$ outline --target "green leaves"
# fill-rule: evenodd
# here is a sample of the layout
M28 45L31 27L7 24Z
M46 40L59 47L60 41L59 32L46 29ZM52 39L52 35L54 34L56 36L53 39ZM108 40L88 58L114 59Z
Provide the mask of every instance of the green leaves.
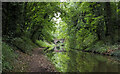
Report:
M116 17L112 14L111 13L112 18L113 19L109 19L109 17L111 18L109 15L107 15L109 12L110 10L113 14L113 11L115 12L115 15L117 15L119 11L119 9L117 9L117 6L119 6L115 3L110 3L112 10L105 7L105 3L88 2L83 2L79 3L61 3L63 7L64 13L60 14L62 15L63 14L65 15L60 17L62 17L62 21L66 23L68 25L64 27L68 29L65 30L62 26L61 32L59 32L57 33L61 34L60 38L64 37L69 41L66 41L67 44L66 45L73 47L71 48L75 48L77 47L79 49L85 46L87 46L93 43L96 39L101 40L105 40L103 39L107 36L105 36L107 32L106 31L111 28L107 27L107 23L111 23L106 19L108 19L115 22L114 17ZM111 33L113 32L109 30ZM61 35L65 35L66 36L63 36ZM108 9L108 10L106 10L104 9ZM111 27L113 25L112 23ZM113 9L115 9L114 11ZM106 13L107 11L108 13ZM106 11L103 11L104 10ZM112 31L112 28L111 29Z
M29 23L27 27L27 30L29 27L32 34L31 35L31 39L35 39L33 41L39 38L40 39L45 39L49 41L51 41L53 36L52 37L52 33L55 29L53 22L51 20L52 17L53 19L54 15L53 15L55 11L56 13L56 9L55 9L56 7L58 11L59 9L58 10L58 5L57 5L58 3L41 3L43 2L38 3L34 2L36 3L32 2L34 3L27 3L26 10L26 19L29 19L24 22Z

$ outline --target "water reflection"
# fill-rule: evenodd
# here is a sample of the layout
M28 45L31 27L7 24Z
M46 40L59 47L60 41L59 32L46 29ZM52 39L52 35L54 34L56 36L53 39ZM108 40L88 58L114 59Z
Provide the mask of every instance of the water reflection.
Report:
M63 72L117 72L119 71L120 61L119 62L120 58L108 56L103 56L98 54L98 55L96 54L84 52L78 51L73 51L65 52L64 46L60 47L62 46L58 47L60 48L54 47L53 51L54 49L54 52L48 52L47 55L50 59L55 65L58 71ZM56 52L57 51L59 52Z
M69 52L69 56L67 57L70 57L69 62L70 60L69 65L67 72L78 72L76 71L81 72L110 72L108 71L114 72L118 72L118 63L114 63L109 61L108 58L109 57L104 57L100 55L91 54L87 53L79 52Z

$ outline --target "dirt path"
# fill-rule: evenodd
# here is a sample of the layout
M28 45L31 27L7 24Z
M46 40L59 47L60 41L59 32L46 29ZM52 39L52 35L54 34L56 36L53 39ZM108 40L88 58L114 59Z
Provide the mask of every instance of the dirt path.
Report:
M55 68L53 64L51 64L51 63L45 56L44 54L43 56L42 49L43 48L38 48L34 50L32 54L30 63L29 64L29 72L55 72Z
M46 58L42 51L42 48L37 48L35 49L34 49L31 56L29 55L24 54L24 53L19 52L20 56L19 59L20 57L19 62L18 64L23 64L28 66L26 67L25 67L22 65L21 66L22 67L17 69L22 69L24 70L21 72L57 72L53 64L49 61L47 57ZM23 63L20 62L21 60L22 62ZM16 70L18 71L20 70ZM18 66L20 67L19 65Z

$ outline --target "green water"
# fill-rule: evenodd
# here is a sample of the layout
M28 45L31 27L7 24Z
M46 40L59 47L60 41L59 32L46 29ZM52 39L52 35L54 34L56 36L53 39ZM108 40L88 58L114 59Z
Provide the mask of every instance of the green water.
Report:
M120 58L111 56L105 56L97 54L90 53L86 52L76 51L71 51L69 52L49 52L46 54L55 66L58 71L61 72L119 72L120 68Z

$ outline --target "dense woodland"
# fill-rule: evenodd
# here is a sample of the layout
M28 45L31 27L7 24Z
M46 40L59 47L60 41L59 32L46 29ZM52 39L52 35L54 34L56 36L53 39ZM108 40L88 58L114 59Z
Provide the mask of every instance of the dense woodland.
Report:
M9 71L13 69L14 69L13 64L15 63L11 62L16 59L17 55L15 51L19 50L24 53L28 54L32 54L31 53L34 48L41 47L49 48L53 46L54 46L54 39L64 39L64 44L67 52L68 51L74 51L74 50L90 52L101 54L113 55L114 56L120 57L120 50L117 48L120 47L120 42L119 44L120 38L118 32L120 32L120 22L119 24L120 18L120 2L69 2L40 2L9 2L5 3L2 3L2 54L3 70L5 71ZM57 21L57 19L61 19L58 24L54 19L54 17Z

